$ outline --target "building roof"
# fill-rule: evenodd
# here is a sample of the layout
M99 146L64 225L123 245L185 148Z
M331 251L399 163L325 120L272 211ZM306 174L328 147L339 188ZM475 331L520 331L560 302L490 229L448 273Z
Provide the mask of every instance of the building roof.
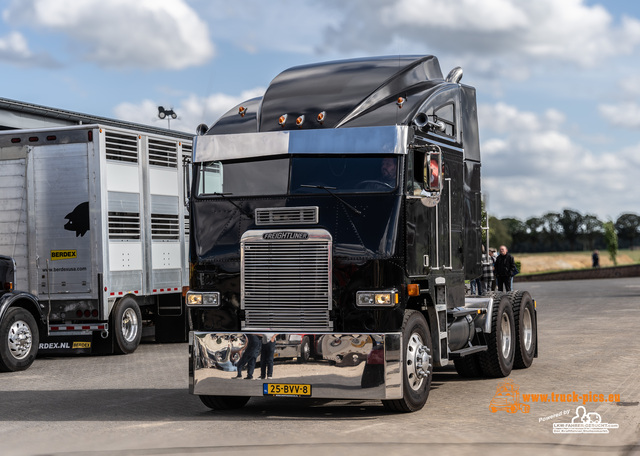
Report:
M138 130L144 132L165 135L169 134L173 136L185 139L192 139L195 134L173 130L169 130L136 123L59 109L4 98L0 98L0 130L25 129L33 129L86 124L99 124L108 126Z

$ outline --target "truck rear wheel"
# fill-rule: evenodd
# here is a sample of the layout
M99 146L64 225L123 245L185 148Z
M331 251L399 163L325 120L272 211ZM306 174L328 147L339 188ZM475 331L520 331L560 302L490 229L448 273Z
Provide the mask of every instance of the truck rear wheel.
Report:
M485 376L497 378L508 376L513 368L515 353L515 342L516 336L512 305L508 295L500 295L495 298L491 318L491 334L487 335L488 342L487 344L488 348L486 352L479 354L480 364L483 372Z
M22 308L9 308L6 313L0 324L0 371L9 372L25 370L31 366L35 359L39 343L39 333L37 324L31 313Z
M199 395L200 399L204 405L214 410L228 410L241 408L249 402L250 397L242 396L226 396L204 395Z
M140 309L136 301L130 297L125 297L119 301L112 310L112 324L114 340L114 350L116 354L126 354L133 353L139 345L142 337L141 322L142 322Z
M432 377L431 353L432 345L429 328L424 317L420 312L413 310L406 310L402 328L403 348L403 398L396 400L384 400L383 404L386 409L395 412L412 412L422 409L428 398Z
M515 334L517 334L514 364L514 368L520 369L530 367L534 358L537 346L537 331L534 306L533 301L529 293L525 291L517 291L510 294L513 309L515 326Z
M479 357L476 353L462 358L454 359L454 363L457 373L461 376L465 378L477 378L482 376L482 369L480 365Z

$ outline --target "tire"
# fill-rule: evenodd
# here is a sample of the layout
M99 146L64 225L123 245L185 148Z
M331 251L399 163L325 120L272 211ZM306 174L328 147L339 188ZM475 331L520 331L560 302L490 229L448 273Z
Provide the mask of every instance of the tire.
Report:
M35 360L39 344L39 332L37 324L31 313L24 309L15 307L17 308L9 308L0 322L0 371L5 372L11 372L25 370L31 366Z
M505 295L501 295L495 299L491 318L491 334L487 335L488 343L488 347L487 351L479 354L480 365L482 369L483 374L488 377L498 378L508 376L513 368L515 353L515 328L513 312L509 296Z
M429 395L432 377L431 353L432 345L429 328L424 317L420 312L413 310L406 310L402 328L403 360L403 398L396 400L383 400L384 407L390 411L404 413L417 411L423 408Z
M483 373L480 364L479 357L476 353L462 358L454 359L455 368L457 372L461 377L468 378L477 378L481 377Z
M208 407L214 410L229 410L242 408L249 401L250 397L240 396L224 396L204 395L200 395L199 397L203 404Z
M311 357L311 345L310 340L308 336L304 336L302 339L300 349L300 355L298 358L298 362L300 363L304 363L308 362Z
M142 322L140 309L136 301L130 297L126 297L117 302L111 312L112 320L111 326L113 331L114 345L114 352L117 354L127 354L132 353L136 350L140 343L142 335Z
M521 369L530 367L535 356L537 345L537 330L535 312L533 301L529 293L525 291L517 291L510 294L510 297L513 309L515 326L516 344L514 363L514 368Z

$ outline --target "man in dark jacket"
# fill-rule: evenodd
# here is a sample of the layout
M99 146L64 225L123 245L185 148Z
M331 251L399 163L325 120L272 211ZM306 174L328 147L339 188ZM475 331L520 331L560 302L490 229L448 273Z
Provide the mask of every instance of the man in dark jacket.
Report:
M498 256L495 261L495 271L498 291L511 291L511 277L515 275L516 267L513 257L508 252L506 246L502 245L499 249L500 254Z

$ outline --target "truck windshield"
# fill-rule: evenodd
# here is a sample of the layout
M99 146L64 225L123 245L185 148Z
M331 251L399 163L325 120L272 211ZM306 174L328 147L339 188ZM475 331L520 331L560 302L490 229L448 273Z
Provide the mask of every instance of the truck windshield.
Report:
M388 192L393 191L397 185L397 178L398 160L397 156L377 156L352 155L330 157L296 156L292 157L290 190L291 194L321 192L323 187L332 189L333 193L355 193Z
M393 191L397 186L398 156L383 156L378 154L374 156L361 155L355 156L292 156L246 161L211 162L200 165L198 176L198 196L222 194L234 196L253 196L318 193L328 189L335 193L376 193Z

